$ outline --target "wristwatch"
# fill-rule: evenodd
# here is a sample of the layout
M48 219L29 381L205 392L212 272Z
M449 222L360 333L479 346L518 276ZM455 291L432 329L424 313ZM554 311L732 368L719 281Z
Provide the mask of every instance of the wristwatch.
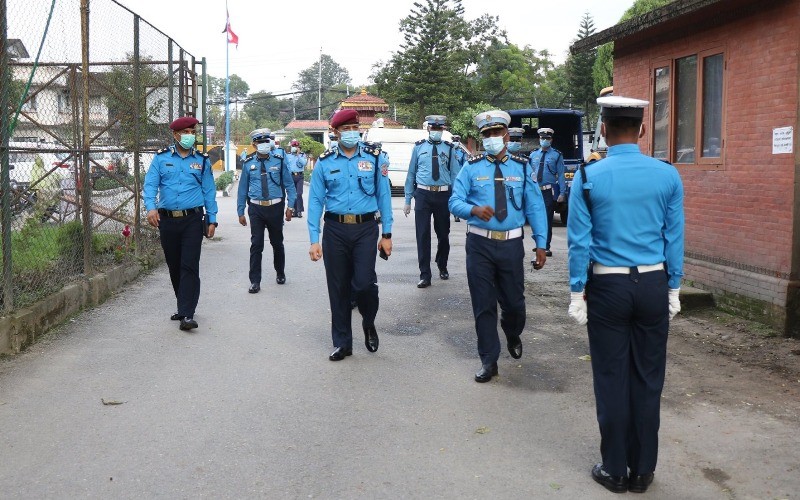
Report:
M392 237L392 233L384 233L380 236L384 239L391 239Z

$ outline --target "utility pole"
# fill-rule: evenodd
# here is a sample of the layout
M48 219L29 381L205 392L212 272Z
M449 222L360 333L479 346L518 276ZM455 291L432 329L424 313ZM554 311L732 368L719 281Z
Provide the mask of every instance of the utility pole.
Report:
M321 120L321 80L322 58L322 47L320 47L320 56L318 66L318 120Z

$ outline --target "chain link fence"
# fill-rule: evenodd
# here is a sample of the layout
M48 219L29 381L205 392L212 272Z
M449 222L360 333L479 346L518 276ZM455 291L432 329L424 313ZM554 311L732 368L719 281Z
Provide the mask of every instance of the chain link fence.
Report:
M2 163L0 186L3 278L0 315L35 302L71 282L86 278L113 265L149 261L159 248L157 232L147 225L140 189L154 152L172 141L168 124L180 115L203 116L199 83L205 80L204 65L158 29L113 0L0 0L0 159Z

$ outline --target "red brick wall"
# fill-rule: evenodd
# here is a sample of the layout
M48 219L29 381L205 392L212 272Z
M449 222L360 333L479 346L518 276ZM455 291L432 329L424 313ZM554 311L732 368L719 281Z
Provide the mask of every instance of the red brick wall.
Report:
M727 68L725 75L725 154L723 166L718 170L703 170L700 166L679 167L685 190L686 232L686 250L688 254L706 256L723 263L735 263L747 269L757 268L758 273L786 278L790 271L791 261L795 171L795 154L772 155L772 130L777 127L794 126L795 148L798 144L798 53L800 42L800 1L783 1L772 7L764 7L723 25L698 29L694 27L687 33L659 37L658 41L617 41L614 65L614 94L651 100L650 77L653 61L681 57L720 46L724 49ZM643 151L651 153L649 133L640 142Z

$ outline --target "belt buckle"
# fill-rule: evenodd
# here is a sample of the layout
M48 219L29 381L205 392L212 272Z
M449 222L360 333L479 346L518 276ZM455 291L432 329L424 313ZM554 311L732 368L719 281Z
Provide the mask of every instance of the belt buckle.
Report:
M439 192L440 190L440 186L436 185L432 186L430 186L430 190L433 192Z
M490 239L495 240L506 240L507 238L507 232L501 231L494 231L490 230L489 233Z
M175 211L170 211L171 215L175 218L184 216L184 215L183 211L177 210L173 210Z
M357 222L357 218L355 214L347 214L343 215L343 222L347 224L356 224Z

